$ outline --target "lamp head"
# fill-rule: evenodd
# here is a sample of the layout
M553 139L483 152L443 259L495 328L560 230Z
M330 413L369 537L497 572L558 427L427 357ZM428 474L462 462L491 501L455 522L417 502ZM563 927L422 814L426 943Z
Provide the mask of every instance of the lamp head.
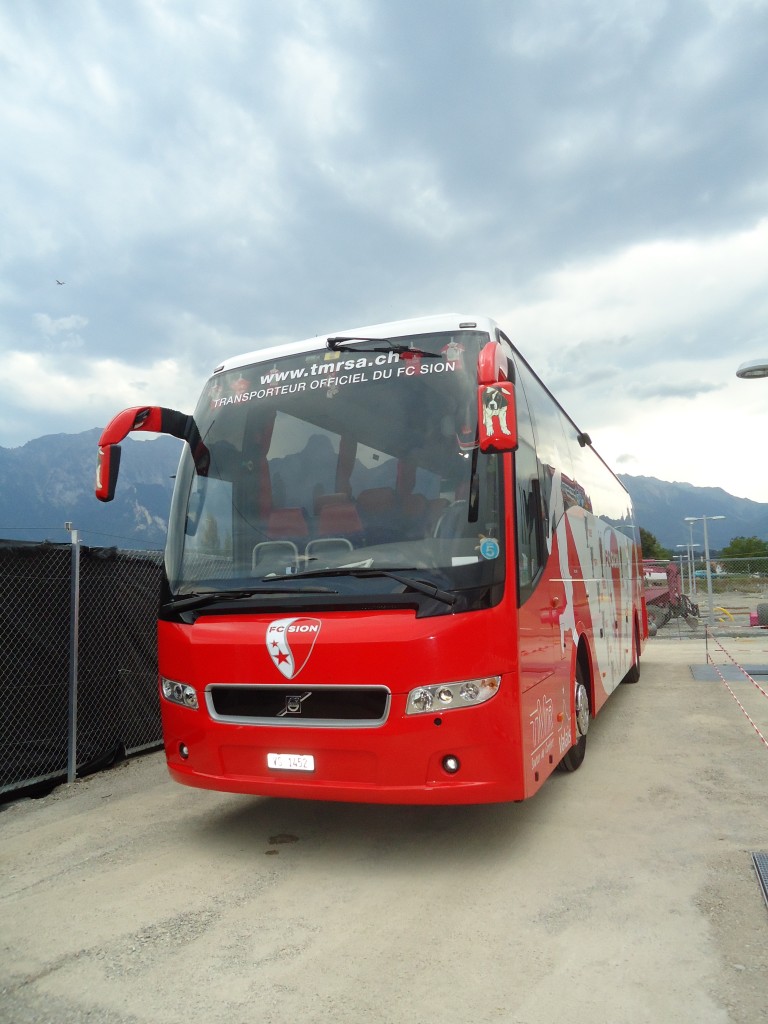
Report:
M768 359L759 359L755 360L749 360L742 363L738 368L736 372L737 377L744 379L754 379L768 376Z

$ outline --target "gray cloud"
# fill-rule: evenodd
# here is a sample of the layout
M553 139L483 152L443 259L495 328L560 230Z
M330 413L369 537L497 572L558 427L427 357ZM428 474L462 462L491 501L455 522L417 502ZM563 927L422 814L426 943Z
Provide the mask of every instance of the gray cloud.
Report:
M141 381L143 401L166 386L169 358L185 381L179 400L194 404L194 388L221 358L239 350L361 323L458 308L508 316L525 353L564 397L616 420L628 403L717 393L707 374L731 345L734 364L765 342L766 298L762 282L740 271L755 264L768 212L768 136L765 132L767 0L651 0L647 3L550 0L529 6L500 0L314 0L259 3L62 2L29 1L0 9L0 122L5 152L0 178L4 225L0 262L0 348L8 365L62 376L108 374L120 363L120 382ZM14 388L0 422L0 445L13 445L45 432L89 427L108 418L110 396L65 409L34 409Z
M636 389L637 397L641 399L647 398L652 399L679 398L692 399L700 395L705 395L722 390L723 384L698 381L660 381L639 384Z

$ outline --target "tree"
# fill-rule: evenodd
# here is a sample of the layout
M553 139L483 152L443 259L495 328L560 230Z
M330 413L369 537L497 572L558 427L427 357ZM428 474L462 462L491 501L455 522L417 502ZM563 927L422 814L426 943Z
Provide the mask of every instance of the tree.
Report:
M642 554L643 559L648 559L671 560L673 556L669 549L663 548L653 533L641 527L639 529Z
M721 550L720 557L726 558L768 557L768 542L761 540L756 537L743 537L739 536L732 539L728 545Z

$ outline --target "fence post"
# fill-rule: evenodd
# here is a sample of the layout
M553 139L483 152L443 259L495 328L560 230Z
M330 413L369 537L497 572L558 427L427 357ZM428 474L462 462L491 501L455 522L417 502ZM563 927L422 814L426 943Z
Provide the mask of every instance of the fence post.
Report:
M71 522L66 522L65 527L70 534L71 542L70 609L69 679L68 722L68 743L67 782L71 784L76 780L77 766L76 758L77 748L77 715L78 681L79 629L80 571L80 549L78 531L74 529Z

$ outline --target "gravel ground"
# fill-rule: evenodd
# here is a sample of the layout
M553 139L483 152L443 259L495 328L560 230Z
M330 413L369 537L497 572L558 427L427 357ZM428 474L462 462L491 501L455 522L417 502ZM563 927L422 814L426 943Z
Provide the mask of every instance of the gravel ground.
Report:
M249 798L185 789L169 781L160 754L140 758L39 799L18 801L0 812L0 1023L5 1024L220 1024L334 1024L439 1022L443 1024L549 1024L553 1020L623 1024L755 1024L768 1019L768 913L753 870L751 852L768 850L768 750L721 681L696 681L689 667L706 661L703 640L657 638L647 644L639 685L621 687L592 726L586 761L578 773L554 776L536 797L524 804L457 808L392 808ZM747 679L729 684L764 735L768 737L768 700ZM768 665L768 634L757 632L746 640L722 640L741 663Z

